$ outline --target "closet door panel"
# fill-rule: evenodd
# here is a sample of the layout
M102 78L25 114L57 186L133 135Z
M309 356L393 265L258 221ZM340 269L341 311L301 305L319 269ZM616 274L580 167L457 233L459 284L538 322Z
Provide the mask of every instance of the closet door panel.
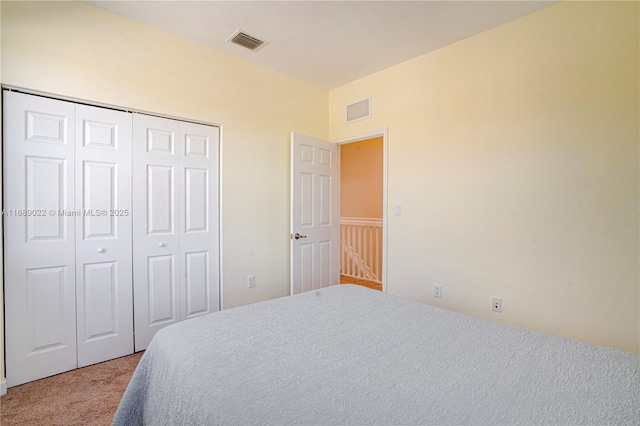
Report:
M147 235L156 235L161 236L169 234L174 234L174 229L176 220L175 215L176 206L174 201L175 183L175 166L169 165L147 164L146 169L147 221Z
M74 107L72 103L5 91L3 100L4 198L4 235L6 354L6 371L8 387L76 368L75 243L75 230L72 217L66 214L74 209Z
M176 291L175 274L175 262L174 255L169 255L147 256L147 272L148 276L147 283L154 283L147 286L148 296L149 311L148 318L149 326L154 327L165 325L178 321L175 295Z
M76 214L76 289L77 303L78 365L81 367L132 353L133 349L132 251L131 162L132 115L128 113L96 107L77 105L76 110Z
M180 196L180 243L181 247L180 268L182 272L180 285L182 297L181 310L183 319L190 318L219 310L219 260L218 199L218 174L219 128L191 123L181 123L182 152L180 164L184 182Z
M178 203L176 199L183 178L179 172L180 159L178 153L182 151L179 121L138 114L134 114L134 126L133 159L135 166L133 176L133 229L134 261L135 351L144 350L155 333L162 328L180 320L179 265L177 260L180 256L179 219Z
M185 265L184 271L185 287L185 299L183 311L183 317L188 318L216 311L218 307L213 307L211 303L211 292L216 290L210 286L210 278L211 268L209 260L209 252L205 251L199 252L188 252L184 253Z

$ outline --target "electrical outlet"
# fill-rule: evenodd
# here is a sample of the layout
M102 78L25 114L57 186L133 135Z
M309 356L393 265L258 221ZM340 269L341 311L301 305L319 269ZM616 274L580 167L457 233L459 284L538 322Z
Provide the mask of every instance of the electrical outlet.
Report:
M502 312L502 299L497 297L493 297L492 300L492 311L500 313Z
M254 288L255 286L255 275L251 275L247 277L247 282L248 288Z
M433 287L433 297L440 298L442 297L442 286L439 284L434 284Z

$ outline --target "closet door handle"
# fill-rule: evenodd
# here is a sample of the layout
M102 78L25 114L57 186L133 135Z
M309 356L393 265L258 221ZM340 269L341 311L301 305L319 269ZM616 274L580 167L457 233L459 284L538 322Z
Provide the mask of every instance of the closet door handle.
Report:
M306 235L302 235L298 233L297 232L294 236L295 239L297 240L303 238L307 238L307 236Z
M97 251L99 253L105 253L106 251L106 249L102 248L98 248Z
M162 247L161 248L166 246L167 245L163 242L159 242L161 243L158 243L158 247Z

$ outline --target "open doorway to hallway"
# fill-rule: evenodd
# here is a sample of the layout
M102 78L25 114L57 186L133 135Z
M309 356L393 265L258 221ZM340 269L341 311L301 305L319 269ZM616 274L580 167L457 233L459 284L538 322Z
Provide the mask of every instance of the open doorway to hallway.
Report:
M340 145L340 284L356 284L382 291L383 254L383 222L384 152L383 137L373 138Z

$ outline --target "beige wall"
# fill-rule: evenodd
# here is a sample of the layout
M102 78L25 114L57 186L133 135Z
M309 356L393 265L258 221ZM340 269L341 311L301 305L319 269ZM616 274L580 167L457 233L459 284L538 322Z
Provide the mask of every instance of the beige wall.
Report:
M325 139L328 135L328 91L315 87L79 2L2 2L1 28L2 38L1 76L3 84L162 114L222 124L223 137L222 155L223 293L224 308L289 295L289 133L294 131ZM247 289L246 275L256 274L256 288Z
M340 145L340 217L382 218L383 200L383 142L382 137Z
M330 94L330 133L333 140L389 126L388 205L403 204L403 216L395 216L388 210L388 292L477 316L640 353L639 230L639 15L637 2L565 2L547 8L507 24L333 90ZM372 95L373 118L346 125L342 114L347 103ZM490 311L491 296L503 297L503 314ZM433 282L443 285L443 299L431 297Z

